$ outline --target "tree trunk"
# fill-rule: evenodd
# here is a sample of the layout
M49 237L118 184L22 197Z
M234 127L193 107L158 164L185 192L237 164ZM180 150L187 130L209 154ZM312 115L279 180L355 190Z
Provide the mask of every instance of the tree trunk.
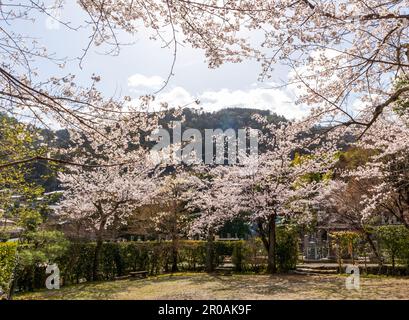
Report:
M375 244L368 233L366 231L365 234L366 239L370 246L372 250L375 255L378 262L378 265L381 266L383 265L383 262L381 257L375 245Z
M273 274L277 272L276 261L276 220L275 222L276 215L274 214L269 220L269 224L268 229L269 233L268 235L269 239L268 256L268 261L267 272L271 274Z
M395 269L395 254L393 253L391 257L392 261L392 270L394 273Z
M92 276L92 280L95 281L100 280L99 270L100 258L103 242L102 237L100 236L98 236L95 249L94 256L93 265Z
M103 243L105 228L107 221L107 215L104 215L104 214L101 203L98 203L97 208L99 215L101 218L101 220L99 224L99 227L96 232L96 245L94 255L93 267L92 272L92 280L95 281L100 280L99 269L100 259Z
M178 245L177 238L173 237L175 238L172 238L172 265L171 272L177 272L178 270Z
M16 284L17 283L17 279L16 275L13 275L12 278L9 289L7 295L7 300L12 300L13 298L14 293Z
M206 256L206 270L209 274L210 273L214 271L214 238L213 233L209 232L208 239L207 237Z

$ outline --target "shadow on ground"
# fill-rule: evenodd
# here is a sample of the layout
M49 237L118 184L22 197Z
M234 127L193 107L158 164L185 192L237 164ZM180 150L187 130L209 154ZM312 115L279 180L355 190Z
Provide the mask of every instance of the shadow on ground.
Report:
M62 299L66 300L83 299L188 299L299 299L409 299L409 278L379 277L361 277L360 289L347 290L345 284L346 276L336 275L298 275L294 274L276 275L233 275L229 276L211 275L202 273L188 274L179 273L172 275L163 275L141 280L126 280L107 282L88 283L64 287L59 290L44 290L37 292L17 295L15 299Z

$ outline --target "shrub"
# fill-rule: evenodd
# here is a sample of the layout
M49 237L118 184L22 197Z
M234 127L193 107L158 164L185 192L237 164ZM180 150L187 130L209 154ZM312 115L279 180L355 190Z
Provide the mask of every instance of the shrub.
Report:
M245 267L245 247L242 241L238 241L236 242L235 242L232 254L232 261L235 267L235 271L241 272L244 271Z
M298 234L296 229L291 226L281 226L277 228L276 237L277 245L276 249L277 263L277 268L279 272L286 272L296 268L298 257Z
M184 240L181 244L179 251L179 260L181 263L181 270L192 271L200 271L204 270L206 263L206 241L200 241Z
M46 277L45 270L47 264L52 263L58 263L68 248L69 243L61 232L55 231L38 231L36 232L30 232L26 233L25 237L21 239L18 252L18 263L16 267L16 274L15 285L16 289L25 290L30 290L44 285Z
M252 238L244 242L243 252L244 254L244 261L243 265L244 267L244 271L261 272L265 269L266 262L266 255L264 246L260 238Z
M9 289L9 285L15 265L16 257L17 243L11 242L6 242L4 243L0 243L0 286L3 292L7 293Z
M171 241L155 241L133 242L106 242L102 245L99 269L103 280L111 280L118 276L129 274L129 272L146 270L153 275L171 270ZM257 238L246 241L214 241L213 247L216 266L222 263L225 256L231 256L236 271L241 272L249 271L260 272L265 268L265 252L261 240ZM95 242L71 242L63 253L53 260L59 267L64 284L71 284L78 283L82 280L92 280L92 267L94 258ZM178 246L178 253L179 269L183 271L204 271L206 265L207 241L180 240ZM285 271L291 269L295 266L297 257L297 243L294 239L295 233L284 228L278 235L278 241L279 271ZM43 288L46 276L45 271L45 265L38 263L38 259L32 259L31 264L26 261L26 266L19 279L19 288L23 290L31 290L37 288Z
M339 272L342 268L342 261L343 256L348 255L352 259L352 263L354 263L355 254L358 250L358 244L361 239L361 235L359 233L351 231L339 231L337 232L333 232L329 234L332 239L332 243L336 250Z
M388 226L383 226L376 228L375 232L378 240L380 243L381 249L386 252L387 256L392 264L392 268L395 269L395 265L397 260L407 266L409 266L409 232L404 226L398 225L390 225Z

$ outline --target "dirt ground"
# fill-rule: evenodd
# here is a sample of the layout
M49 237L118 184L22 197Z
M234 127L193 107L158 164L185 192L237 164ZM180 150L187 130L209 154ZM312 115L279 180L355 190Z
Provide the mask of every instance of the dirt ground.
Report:
M218 276L199 273L195 274L186 274L164 275L141 280L125 280L108 282L90 283L64 287L59 290L44 290L32 293L17 295L15 299L122 299L126 300L155 299L265 299L271 300L276 299L403 299L409 299L409 278L381 277L367 277L361 276L360 283L360 289L347 290L345 284L346 276L336 275L276 275L272 276L266 275L244 275Z

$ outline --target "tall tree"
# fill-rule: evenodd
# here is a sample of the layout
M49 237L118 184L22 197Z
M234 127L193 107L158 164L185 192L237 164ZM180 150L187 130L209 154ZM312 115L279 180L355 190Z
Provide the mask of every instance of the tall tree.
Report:
M17 4L7 1L1 4L0 11L6 26L0 31L0 53L6 62L1 65L0 74L3 102L12 102L11 111L26 109L35 117L39 113L53 113L61 119L66 117L82 121L91 121L82 112L91 110L100 112L105 110L89 102L86 90L83 94L72 94L77 91L71 76L60 78L54 76L48 81L39 81L32 61L54 58L30 36L29 31L21 32L11 29L16 22L47 17L58 23L68 31L89 30L89 42L78 58L81 64L92 44L109 46L107 52L118 53L121 46L120 32L124 31L133 34L139 31L141 21L152 35L152 39L163 42L166 47L172 47L175 61L178 48L182 42L188 42L195 48L203 49L210 68L217 67L226 62L240 62L247 58L257 58L262 64L261 76L265 79L269 77L276 63L284 64L293 70L288 83L300 85L300 101L320 107L315 116L325 114L332 124L340 122L367 127L373 124L384 110L403 94L409 92L409 87L391 88L392 82L407 71L409 66L408 41L408 1L346 0L331 2L324 0L304 0L300 1L282 0L267 1L255 0L218 2L213 0L195 1L185 0L141 1L127 0L123 1L109 0L104 1L78 0L77 10L82 10L89 18L76 25L59 17L58 12L64 9L65 4L62 0L49 5L41 1L29 1ZM358 98L364 106L359 114L353 114L348 106L351 98ZM72 108L67 108L66 104L77 104L81 112L77 112ZM247 35L261 35L263 41L259 42ZM64 67L64 61L55 64ZM169 75L173 75L173 62Z
M98 271L100 255L103 242L109 234L107 228L117 230L121 225L126 223L128 217L134 212L136 208L151 202L156 185L155 180L156 175L154 164L150 165L145 151L139 144L139 134L135 128L143 129L134 125L140 122L132 116L132 119L124 119L113 127L105 126L100 129L108 133L111 139L100 143L96 140L90 140L81 132L71 132L71 136L75 143L73 148L66 150L72 157L72 161L85 164L85 167L69 166L67 170L58 175L65 193L58 209L61 216L67 217L76 222L80 222L93 233L96 239L96 247L94 255L93 278L98 280ZM114 165L108 164L114 156L120 162Z
M172 261L172 272L178 271L178 243L181 237L187 235L190 221L192 217L186 205L196 196L195 190L200 187L201 183L200 179L188 172L176 172L163 178L158 187L155 198L155 203L160 206L161 212L157 213L153 218L154 225L157 232L170 238L172 245L171 259Z
M307 139L303 139L300 135L300 128L299 124L281 123L277 124L266 124L268 132L264 140L269 150L257 156L243 157L241 163L235 166L224 168L224 172L220 177L221 181L213 185L216 190L210 189L209 196L197 202L205 202L203 214L196 223L196 228L205 230L210 227L214 229L221 226L227 221L243 214L244 210L250 214L244 216L251 223L255 225L262 240L268 256L268 272L276 273L276 224L279 217L300 216L307 214L313 198L321 184L304 177L307 173L323 173L332 162L330 156L322 153L321 158L305 157L303 161L295 162L295 155L297 151L304 150L304 146L309 144Z

